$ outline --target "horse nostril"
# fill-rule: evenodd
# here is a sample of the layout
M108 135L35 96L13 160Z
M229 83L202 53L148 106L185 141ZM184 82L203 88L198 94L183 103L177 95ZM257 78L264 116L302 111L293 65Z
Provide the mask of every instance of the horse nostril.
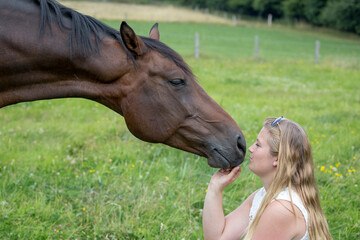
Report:
M240 134L237 138L237 148L244 153L245 156L246 150L246 145L245 138L241 135Z

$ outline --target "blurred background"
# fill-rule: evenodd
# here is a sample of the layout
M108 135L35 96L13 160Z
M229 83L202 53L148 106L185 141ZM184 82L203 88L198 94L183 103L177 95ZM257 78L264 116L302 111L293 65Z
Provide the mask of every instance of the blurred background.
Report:
M160 40L181 54L192 69L202 88L232 116L244 132L248 147L254 142L266 117L282 115L301 124L309 136L313 148L314 167L323 209L334 239L360 239L360 174L360 68L359 1L351 0L334 1L330 0L226 0L187 0L169 1L140 0L136 1L59 1L64 5L91 16L116 29L125 21L140 35L147 36L153 24L159 22ZM130 134L122 117L102 105L83 99L57 99L17 104L0 109L0 239L202 239L202 210L208 182L217 169L209 168L206 159L162 145L142 142ZM224 190L224 211L226 215L238 206L254 191L262 186L260 179L248 170L248 152L240 178Z
M138 4L157 5L155 6L167 5L171 5L179 7L184 7L216 15L221 15L225 18L248 19L267 19L272 18L273 21L289 24L297 24L302 23L317 26L327 27L343 31L351 32L360 35L360 2L356 0L172 0L174 1L166 0L103 0L103 2ZM100 2L93 0L90 2Z

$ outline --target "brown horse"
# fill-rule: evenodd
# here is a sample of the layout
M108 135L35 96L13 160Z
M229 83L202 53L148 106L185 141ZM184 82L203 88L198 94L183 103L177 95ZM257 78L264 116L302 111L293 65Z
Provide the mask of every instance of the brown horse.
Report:
M0 108L16 103L46 99L77 97L89 99L100 103L122 115L125 119L128 128L135 137L148 142L163 143L207 158L209 166L223 168L234 167L243 161L246 149L244 136L234 120L213 100L205 92L197 83L189 67L177 53L159 40L159 33L157 23L151 29L149 37L139 36L123 21L119 32L91 17L83 15L52 0L0 0Z

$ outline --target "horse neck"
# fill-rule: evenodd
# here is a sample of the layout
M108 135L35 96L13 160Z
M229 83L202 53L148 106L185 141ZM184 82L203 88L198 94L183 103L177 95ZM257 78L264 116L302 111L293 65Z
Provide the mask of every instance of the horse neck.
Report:
M39 36L39 21L24 21L27 19L38 19L39 12L35 12L33 17L28 14L7 14L5 10L2 15L0 38L0 107L22 102L48 99L74 97L85 98L101 102L106 102L102 97L108 87L108 83L120 79L131 67L126 55L120 43L109 36L103 36L98 53L93 53L86 57L82 57L76 51L76 47L70 55L70 30L61 30L55 23L51 34L49 27L42 37ZM17 26L13 26L15 22Z
M47 57L42 54L28 58L23 58L19 57L13 62L6 60L2 55L0 61L12 63L0 66L0 107L22 102L49 99L74 97L90 99L101 102L101 96L104 95L104 90L108 87L108 83L114 81L120 81L121 77L128 71L129 65L126 60L122 61L118 59L115 63L108 60L114 57L105 58L105 51L100 52L101 56L93 56L85 58L73 58L57 56L52 51L46 51ZM110 56L116 52L121 53L121 51L116 51L114 48Z

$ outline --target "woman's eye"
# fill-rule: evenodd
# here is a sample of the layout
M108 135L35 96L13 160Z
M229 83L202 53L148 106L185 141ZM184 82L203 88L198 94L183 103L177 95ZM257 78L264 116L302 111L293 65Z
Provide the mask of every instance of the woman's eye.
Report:
M171 85L176 86L184 86L185 84L185 80L183 79L174 79L169 81Z
M254 144L258 147L260 147L260 145L258 143Z

